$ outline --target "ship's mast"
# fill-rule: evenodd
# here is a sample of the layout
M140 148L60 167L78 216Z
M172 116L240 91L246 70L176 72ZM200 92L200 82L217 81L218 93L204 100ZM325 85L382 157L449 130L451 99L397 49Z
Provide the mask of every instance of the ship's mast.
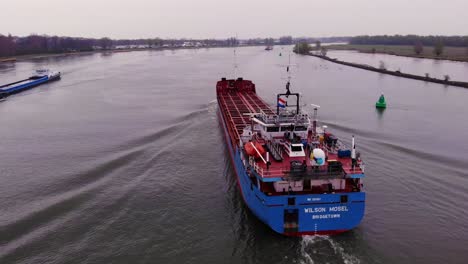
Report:
M317 118L318 114L318 110L320 107L319 105L311 104L312 108L313 106L314 112L313 121L312 126L313 124L313 135L315 136L317 133L317 123L318 119Z
M236 33L236 37L233 44L234 45L233 58L233 66L234 76L233 76L235 80L237 77L237 70L238 66L237 59L237 45L238 37Z
M291 95L296 96L296 114L300 114L300 94L298 93L291 93L290 89L291 81L292 78L290 69L292 65L291 64L291 52L289 52L288 57L288 64L286 65L280 65L282 66L286 66L287 76L286 89L286 93L282 94L277 94L277 100L280 101L281 96L285 96L287 98ZM279 116L280 112L280 106L278 103L277 108L277 113ZM281 106L281 108L286 108L288 107L287 102L285 102L286 106Z
M286 96L287 98L290 93L290 88L291 74L290 70L291 62L291 52L289 52L288 57L288 63L286 67L287 72L287 76L286 91L287 89L286 94L289 94Z
M233 63L234 79L238 78L237 77L237 69L238 67L237 60L236 47L234 47L234 51L233 56L234 54Z

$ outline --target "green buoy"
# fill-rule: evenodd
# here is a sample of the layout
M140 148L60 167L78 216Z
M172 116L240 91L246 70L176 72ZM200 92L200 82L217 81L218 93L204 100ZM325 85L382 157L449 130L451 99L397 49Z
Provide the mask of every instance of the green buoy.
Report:
M376 103L376 108L386 108L386 103L384 95L382 94L379 99Z
M279 56L282 56L282 53L279 53Z

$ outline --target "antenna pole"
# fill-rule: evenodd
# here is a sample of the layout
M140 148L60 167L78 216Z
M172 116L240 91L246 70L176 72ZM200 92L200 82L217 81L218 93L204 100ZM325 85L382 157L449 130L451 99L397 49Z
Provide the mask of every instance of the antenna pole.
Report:
M314 113L312 125L313 125L313 136L316 136L317 134L317 123L318 109L321 107L318 105L312 104L310 105L314 107Z
M314 113L313 128L313 135L315 136L317 132L316 133L317 129L317 112L318 108L316 108L318 107L314 108Z
M234 63L233 67L234 73L234 79L237 79L237 70L238 66L237 61L237 54L236 52L238 37L236 33L236 38L234 40L234 44L233 42L234 48L234 58L233 58L234 60L233 65Z
M233 68L234 72L234 79L236 79L237 73L237 60L236 51L236 47L234 47L234 59L233 66L234 70Z

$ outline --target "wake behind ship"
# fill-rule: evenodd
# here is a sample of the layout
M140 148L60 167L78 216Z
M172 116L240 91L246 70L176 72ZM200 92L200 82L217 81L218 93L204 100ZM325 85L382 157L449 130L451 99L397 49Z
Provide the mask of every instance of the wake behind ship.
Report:
M256 95L255 83L241 78L228 80L223 78L217 84L216 89L219 108L219 117L237 177L237 181L245 203L256 216L276 232L292 236L337 234L351 229L357 226L363 218L365 206L365 194L362 189L362 179L364 175L364 166L356 150L353 136L351 148L347 148L332 134L323 127L318 127L316 118L318 106L315 106L313 120L305 113L301 111L299 94L290 92L288 81L286 93L277 95L277 104L276 111Z

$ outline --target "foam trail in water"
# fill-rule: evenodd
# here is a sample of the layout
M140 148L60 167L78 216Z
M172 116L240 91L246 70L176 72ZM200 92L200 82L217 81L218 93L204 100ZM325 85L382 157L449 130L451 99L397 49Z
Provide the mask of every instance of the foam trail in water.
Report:
M357 257L350 254L346 253L344 249L340 244L335 241L331 240L333 239L328 239L328 241L334 250L335 253L340 255L341 257L341 258L345 264L359 264L360 262L360 261Z
M212 120L217 119L217 117L216 112L218 108L217 107L217 101L216 99L211 101L208 104L208 113L211 115L209 115Z
M314 262L310 254L306 251L307 247L308 246L312 245L316 242L316 238L319 236L304 236L302 241L301 244L301 254L304 259L299 263L304 264L314 264Z
M344 248L336 241L335 241L328 236L304 236L301 242L301 257L300 264L315 264L314 258L316 258L316 261L320 261L317 258L329 249L333 253L333 257L338 263L353 264L359 264L360 260L355 256L346 252ZM324 262L321 259L320 262Z

